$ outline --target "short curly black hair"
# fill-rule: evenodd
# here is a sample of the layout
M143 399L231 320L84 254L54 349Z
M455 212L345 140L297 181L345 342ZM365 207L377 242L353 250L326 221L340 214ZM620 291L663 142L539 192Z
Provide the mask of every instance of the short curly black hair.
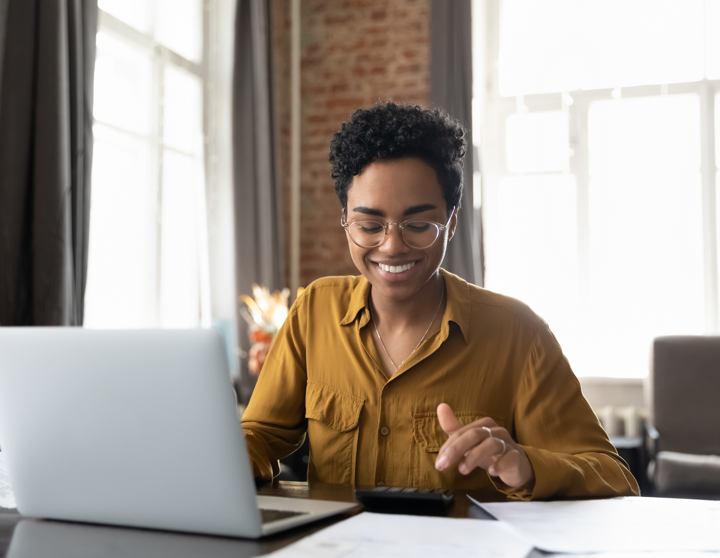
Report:
M348 194L354 176L358 175L366 166L377 160L393 160L411 157L419 158L434 169L442 189L449 213L453 207L460 208L463 185L463 160L467 145L465 128L441 109L426 110L419 106L401 105L389 102L366 109L357 110L333 137L329 157L332 167L331 175L335 182L335 189L344 211L346 211Z

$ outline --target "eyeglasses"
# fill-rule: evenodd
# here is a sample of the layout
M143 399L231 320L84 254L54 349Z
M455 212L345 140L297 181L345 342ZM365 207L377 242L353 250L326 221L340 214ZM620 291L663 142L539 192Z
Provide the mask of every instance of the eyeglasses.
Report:
M394 222L381 222L373 220L356 220L349 222L345 222L344 215L341 219L341 225L346 231L353 242L361 248L373 248L382 245L388 236L390 225L395 225L399 227L403 240L408 246L418 249L426 249L433 245L442 231L446 230L455 212L454 206L448 220L445 225L426 219L410 219L400 223Z

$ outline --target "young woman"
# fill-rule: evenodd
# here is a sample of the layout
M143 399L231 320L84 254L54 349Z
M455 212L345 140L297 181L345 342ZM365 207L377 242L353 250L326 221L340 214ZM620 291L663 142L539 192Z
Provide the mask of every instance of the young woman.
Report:
M389 103L356 112L332 139L330 157L350 253L361 275L323 278L311 284L294 304L271 349L242 422L256 477L270 480L278 471L278 461L299 447L307 430L310 443L309 481L383 486L464 488L484 491L489 498L537 499L637 495L638 485L616 452L581 393L580 385L547 324L520 301L472 285L439 267L456 228L462 190L462 159L467 149L462 126L440 111Z

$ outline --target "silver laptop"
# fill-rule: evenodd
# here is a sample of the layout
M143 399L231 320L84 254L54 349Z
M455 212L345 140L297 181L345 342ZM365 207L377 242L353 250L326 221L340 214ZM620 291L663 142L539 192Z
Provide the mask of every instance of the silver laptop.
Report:
M20 514L31 516L76 521L257 538L350 509L353 503L258 496L237 412L221 336L213 330L87 330L79 328L0 328L0 442Z

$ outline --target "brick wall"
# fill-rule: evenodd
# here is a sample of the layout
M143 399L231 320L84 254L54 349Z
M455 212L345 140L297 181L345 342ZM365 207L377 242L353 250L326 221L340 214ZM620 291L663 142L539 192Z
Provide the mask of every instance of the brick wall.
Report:
M317 278L328 275L358 274L349 256L345 234L339 225L341 214L327 158L331 136L357 108L368 107L379 101L391 101L429 106L429 22L430 0L301 0L301 24L302 46L301 56L302 134L301 165L301 284L305 285ZM286 259L289 285L289 172L290 84L289 63L289 0L273 0L273 29L275 100L284 200Z

